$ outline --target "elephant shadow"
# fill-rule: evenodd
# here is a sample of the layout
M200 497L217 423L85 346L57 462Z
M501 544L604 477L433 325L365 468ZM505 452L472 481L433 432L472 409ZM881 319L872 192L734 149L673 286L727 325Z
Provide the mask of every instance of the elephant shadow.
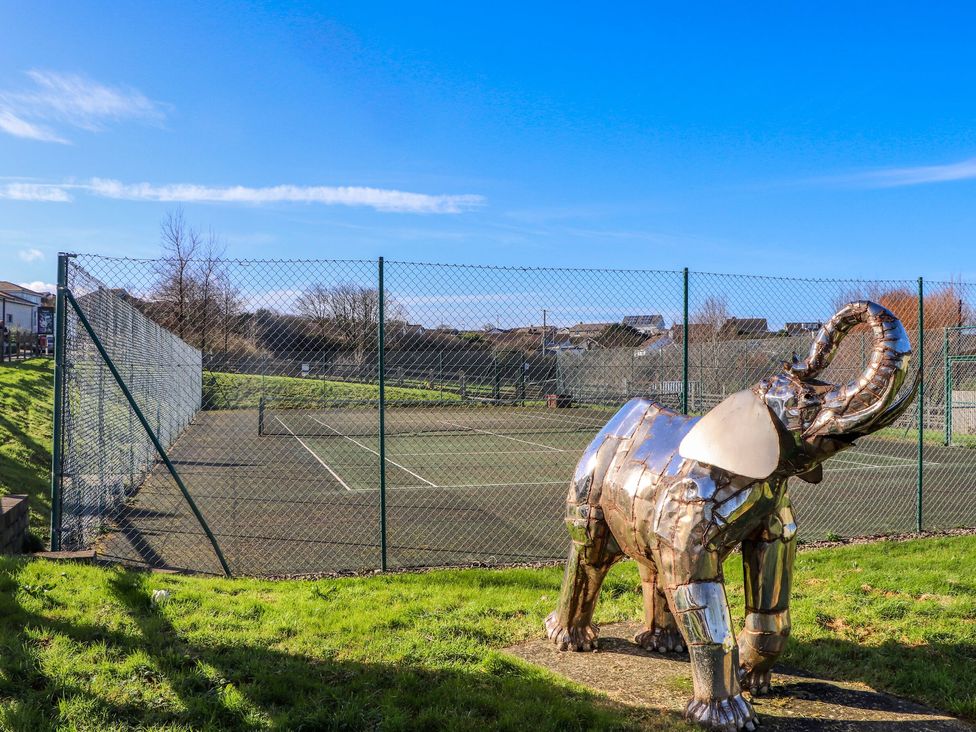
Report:
M953 714L972 719L974 711L970 700L976 680L976 643L930 643L927 647L910 646L893 640L871 646L840 639L791 640L783 661L776 665L773 692L759 700L757 710L763 722L762 729L788 732L902 730L953 732L974 728L964 721L932 719L933 709L883 690L928 684L930 698L959 701L935 714ZM600 653L662 658L641 648L629 639L636 625L628 625L600 639ZM793 666L805 660L830 669L829 680ZM811 715L811 710L822 712L825 704L834 708L832 719ZM688 654L668 655L672 663L688 665ZM762 707L787 709L787 716L770 716ZM878 719L882 714L897 714L902 720ZM870 688L851 687L846 684L863 684ZM828 659L837 659L837 663L830 665ZM682 671L690 677L690 668Z

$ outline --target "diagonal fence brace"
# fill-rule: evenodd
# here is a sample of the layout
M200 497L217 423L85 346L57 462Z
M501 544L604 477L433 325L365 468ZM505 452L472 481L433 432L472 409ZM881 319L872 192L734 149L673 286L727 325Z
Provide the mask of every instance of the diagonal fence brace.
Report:
M226 576L232 576L231 571L214 535L171 461L165 449L139 407L110 357L70 290L65 290L65 296L88 335L92 340L105 364L108 368L146 432L169 472L176 482L188 505L207 537Z

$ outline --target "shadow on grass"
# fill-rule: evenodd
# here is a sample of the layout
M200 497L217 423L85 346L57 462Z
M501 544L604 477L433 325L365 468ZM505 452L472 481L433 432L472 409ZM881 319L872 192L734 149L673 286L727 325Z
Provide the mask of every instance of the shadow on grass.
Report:
M152 605L141 574L123 571L110 575L108 591L132 623L66 622L57 618L57 604L35 613L16 599L25 590L17 584L17 562L0 563L0 699L7 707L0 717L0 727L21 730L131 728L168 725L193 729L232 730L267 728L269 720L275 729L471 729L669 729L678 717L651 712L644 715L557 683L529 666L487 650L481 668L432 669L413 664L367 663L298 655L262 645L190 642L170 623L165 613ZM102 659L97 673L83 667L93 653Z
M882 691L929 705L939 710L971 721L976 719L976 642L961 642L950 639L931 639L926 645L909 645L892 640L873 645L861 644L843 639L826 638L806 641L790 640L785 664L816 672L832 680L863 683Z

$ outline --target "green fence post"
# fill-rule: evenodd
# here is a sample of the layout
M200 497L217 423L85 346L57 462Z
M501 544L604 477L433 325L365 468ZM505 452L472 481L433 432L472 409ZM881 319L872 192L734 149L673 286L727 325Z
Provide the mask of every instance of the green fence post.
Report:
M949 327L944 327L943 350L944 380L944 395L944 445L949 447L952 443L952 413L953 409L952 396L952 374L951 369L952 363L949 350Z
M231 577L231 571L213 533L189 492L163 446L144 415L90 323L70 291L66 290L63 296L74 311L79 321L91 339L103 361L148 435L164 464L176 483L191 510L208 539L226 576Z
M916 525L917 531L921 532L923 525L923 489L924 479L923 475L924 467L923 453L924 439L924 406L925 386L924 382L925 354L924 303L924 290L923 277L918 277L918 321L919 343L919 361L918 368L921 374L920 379L918 397L918 430L917 453L917 485L916 508Z
M55 360L52 457L51 490L51 551L61 551L62 514L63 500L61 480L62 476L63 405L63 382L66 376L64 363L65 345L65 293L67 286L67 271L69 254L59 253L58 260L55 323Z
M386 506L385 407L385 297L384 274L384 257L378 257L378 337L377 341L378 357L379 418L378 429L379 474L381 570L387 571L387 539Z
M689 366L689 270L686 266L683 271L683 337L682 360L682 386L681 405L682 413L687 415L689 406L689 384L688 380Z

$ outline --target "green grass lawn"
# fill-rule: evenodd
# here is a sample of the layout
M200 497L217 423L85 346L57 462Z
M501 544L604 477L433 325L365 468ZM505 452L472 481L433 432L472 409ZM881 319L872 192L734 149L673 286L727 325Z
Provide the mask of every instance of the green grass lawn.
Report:
M13 363L0 364L0 495L27 493L30 501L32 542L38 550L49 537L51 448L52 438L53 360L40 358Z
M627 709L499 652L504 646L541 634L541 621L556 603L561 569L452 570L331 580L279 582L147 574L119 569L0 557L0 728L16 730L213 729L684 729L685 725L652 711ZM854 546L803 552L798 559L794 597L794 633L784 663L831 678L861 681L976 721L976 536ZM31 495L33 531L46 535L52 368L48 359L0 366L0 490ZM635 565L626 562L608 578L598 612L599 623L640 618L641 602ZM734 557L726 568L736 616L741 616L741 569ZM172 592L171 602L155 608L149 598L156 588ZM291 379L283 388L306 388L323 389L322 383ZM344 395L371 386L342 384L334 387ZM235 399L256 393L244 387Z
M287 401L293 406L304 404L313 407L329 401L344 400L377 400L379 396L378 385L282 376L266 376L217 372L203 372L203 402L206 409L251 409L256 408L262 395L277 401ZM434 400L459 401L459 395L429 389L405 387L386 386L386 398L390 401L429 401Z
M541 621L554 605L562 572L558 569L452 570L315 581L270 581L153 575L119 569L0 558L0 723L11 729L488 729L685 729L683 725L652 711L626 709L504 654L498 649L541 633ZM803 552L798 558L794 599L794 633L783 662L830 678L860 681L976 720L976 536L852 546ZM641 601L635 564L625 562L608 577L597 615L600 623L640 618ZM736 617L741 617L740 569L734 557L726 567ZM149 597L158 588L172 592L169 603L154 608Z

